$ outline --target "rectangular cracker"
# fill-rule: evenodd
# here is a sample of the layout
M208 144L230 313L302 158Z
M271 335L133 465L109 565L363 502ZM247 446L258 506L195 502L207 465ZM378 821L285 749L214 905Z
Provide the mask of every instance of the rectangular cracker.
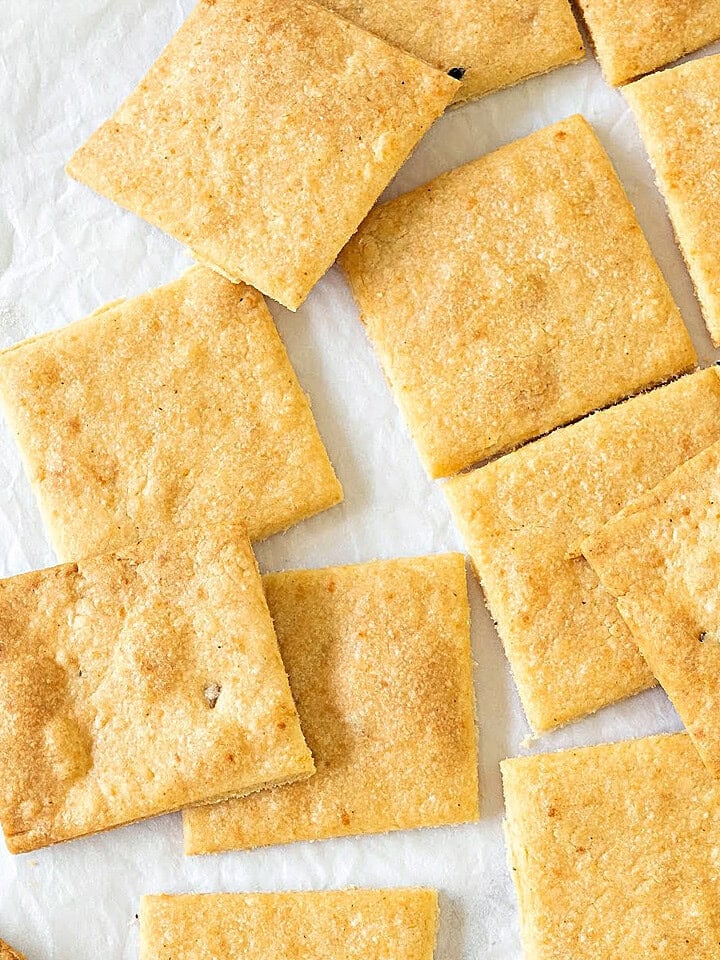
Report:
M25 960L25 958L4 941L0 940L0 960Z
M666 201L677 238L692 277L709 331L715 346L720 346L720 251L718 245L720 234L720 54L691 62L644 79L625 88L624 93L636 117L661 191ZM717 15L720 23L720 2Z
M455 102L472 99L583 58L584 45L568 0L486 0L480 3L475 0L320 0L325 5L374 34L444 71L459 74L462 82Z
M652 671L672 701L712 775L720 778L720 594L717 587L720 571L720 443L716 443L680 467L583 543L582 550L606 590L617 599L618 608Z
M608 158L587 122L576 115L445 175L374 210L340 257L369 335L430 475L448 476L602 406L694 366L696 358L687 331Z
M436 937L438 903L436 891L422 888L399 888L386 890L356 889L330 891L144 896L140 916L140 960L206 960L212 956L228 960L275 960L295 958L306 960L432 960Z
M526 960L636 960L659 956L666 960L717 960L720 937L720 888L716 857L720 844L720 786L709 777L686 734L655 737L508 760L501 763L506 805L506 830L511 868L520 906L522 937Z
M196 258L236 282L245 281L294 310L329 266L423 134L458 92L458 82L308 0L201 0L138 87L68 162L67 173L186 244Z
M530 725L539 733L580 717L652 685L653 677L609 594L599 587L597 578L580 553L581 540L595 532L628 502L645 492L688 458L720 439L720 380L714 368L696 373L559 430L480 469L449 481L444 487L454 517L468 547L508 657Z
M250 544L242 528L213 525L130 546L119 552L0 581L0 820L10 852L19 853L202 802L229 797L313 773L313 762L300 728Z
M620 85L651 72L711 43L720 38L720 0L616 0L577 0L588 28L605 78L613 85Z
M185 850L191 854L462 822L479 818L476 734L465 561L459 553L272 574L262 580L304 732L314 756L317 773L305 784L294 784L240 800L184 811Z
M106 552L143 537L161 535L168 524L191 526L207 522L246 522L251 539L261 539L341 501L343 493L330 464L307 402L261 295L248 286L232 284L206 268L194 268L173 283L133 299L113 304L78 322L0 352L0 401L18 442L52 542L62 560Z

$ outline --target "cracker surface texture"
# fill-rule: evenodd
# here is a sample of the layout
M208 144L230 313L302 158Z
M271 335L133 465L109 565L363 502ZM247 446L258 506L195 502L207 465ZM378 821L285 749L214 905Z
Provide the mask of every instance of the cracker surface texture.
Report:
M648 493L638 498L581 547L606 590L616 598L619 610L652 671L670 697L710 772L720 778L720 595L717 588L720 569L720 443L716 443L680 467Z
M142 901L140 924L140 960L208 960L220 956L225 960L276 960L280 958L313 960L432 960L435 942L438 906L436 891L420 888L376 890L352 890L294 893L224 894L145 896Z
M433 0L322 0L323 4L369 31L444 71L464 71L455 101L469 100L580 59L584 56L584 45L568 0Z
M360 314L427 469L433 477L450 475L602 406L691 368L696 358L687 331L608 158L587 122L577 115L457 169L373 211L341 256Z
M657 737L508 760L501 763L506 806L506 833L511 867L519 901L522 937L526 960L618 960L659 957L670 960L717 960L720 937L720 889L717 860L720 843L720 786L707 774L686 734Z
M5 942L0 940L0 960L26 960L23 956L12 948L10 945Z
M643 0L637 3L630 0L577 0L587 26L605 77L612 85L621 85L666 65L720 38L720 0Z
M67 173L186 244L195 256L231 280L247 282L292 309L297 308L334 259L423 134L458 92L458 82L309 0L201 0L135 91L68 162Z
M195 268L167 286L107 308L69 326L19 344L0 353L0 401L19 445L51 539L61 560L106 552L147 536L162 535L169 524L182 526L213 522L246 522L251 540L261 539L341 501L342 491L328 459L307 402L261 295L248 286L232 284L206 268Z
M318 770L306 785L293 784L238 801L195 808L184 813L185 849L190 854L461 822L479 818L476 733L465 560L460 553L322 569L269 574L262 581L305 734Z
M444 488L456 522L467 545L508 656L528 720L536 732L544 732L650 686L654 678L623 621L612 596L600 587L597 577L580 553L580 543L631 501L651 488L679 465L720 438L720 379L713 368L690 375L561 429L482 468L447 482Z
M691 62L637 82L625 88L624 93L637 119L661 191L665 198L678 241L692 277L709 331L715 346L720 346L720 207L720 54ZM720 3L716 14L720 22Z
M0 820L10 852L19 853L202 802L208 802L311 774L314 766L300 728L250 544L241 528L217 525L135 545L113 554L0 580Z

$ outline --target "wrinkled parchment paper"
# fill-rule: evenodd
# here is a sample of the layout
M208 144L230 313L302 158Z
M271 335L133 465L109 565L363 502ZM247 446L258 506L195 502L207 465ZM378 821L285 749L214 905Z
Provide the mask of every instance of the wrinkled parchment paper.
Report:
M0 935L35 960L128 960L137 956L137 910L142 893L296 889L421 884L441 889L441 925L437 960L520 960L517 912L501 836L502 802L498 760L509 755L624 738L679 728L678 719L661 691L652 691L526 746L528 731L499 641L485 611L479 587L471 579L483 814L479 824L197 858L183 857L179 814L12 859L0 840ZM179 244L66 177L63 163L133 87L192 7L192 0L4 0L0 6L0 346L67 323L116 298L134 295L177 277L190 262ZM463 549L438 485L427 481L369 346L344 281L333 268L296 315L270 304L302 385L310 395L320 430L345 489L346 503L258 546L257 553L263 570L357 562L373 558ZM452 111L435 125L386 193L395 196L440 173L572 113L581 111L595 126L617 168L690 327L704 364L715 358L633 122L620 94L606 86L592 57L585 61ZM0 427L0 577L54 562L9 431Z

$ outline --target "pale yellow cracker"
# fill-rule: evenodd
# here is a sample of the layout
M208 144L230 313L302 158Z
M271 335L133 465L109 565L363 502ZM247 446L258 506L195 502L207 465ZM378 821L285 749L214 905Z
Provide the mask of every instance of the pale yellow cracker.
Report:
M147 540L119 552L0 581L0 821L11 853L23 852L201 802L241 795L251 790L308 775L315 769L303 738L249 542L241 527L209 526L156 540Z
M313 417L261 295L245 285L234 285L205 268L194 268L172 284L109 307L67 327L24 342L0 353L0 402L17 439L51 538L61 560L109 551L136 539L162 533L167 526L243 520L255 541L340 502L343 495L317 431Z
M185 243L197 258L234 281L246 281L294 310L326 270L425 131L457 93L458 82L308 0L201 0L132 95L68 162L69 174Z
M434 890L419 888L293 892L147 896L143 898L140 919L140 960L209 960L216 957L225 960L358 960L432 960L435 945L438 907L437 894Z
M278 843L440 825L477 819L479 814L475 720L465 563L463 555L453 554L266 575L264 588L304 731L318 770L307 784L295 784L236 801L188 810L184 816L186 852L193 854Z
M24 957L5 942L0 940L0 960L24 960Z
M686 377L568 426L480 469L448 481L444 488L457 524L467 544L509 659L529 722L540 733L651 686L653 677L617 610L614 599L599 586L597 578L580 553L581 540L596 531L628 502L645 492L683 462L720 438L720 379L713 368Z
M579 115L540 131L375 209L341 257L363 320L428 471L434 477L448 475L695 365L695 354L679 314L609 160L588 124Z
M516 83L526 78L581 59L584 53L584 45L568 0L421 0L321 0L324 5L373 33L444 71L451 71L463 80L455 100L468 100Z
M694 61L642 80L625 88L624 92L635 114L662 193L665 197L678 240L696 288L707 326L715 345L720 345L720 55ZM717 15L720 22L720 2Z
M720 0L577 0L589 30L603 73L610 84L620 85L664 66L720 38Z
M582 549L606 590L617 599L618 608L652 671L667 692L711 773L720 778L720 531L720 443L716 443L680 467L583 543Z
M706 772L685 733L508 760L502 763L509 858L520 906L522 937L526 960L673 960L717 960L720 941L720 876L717 868L720 845L720 787Z

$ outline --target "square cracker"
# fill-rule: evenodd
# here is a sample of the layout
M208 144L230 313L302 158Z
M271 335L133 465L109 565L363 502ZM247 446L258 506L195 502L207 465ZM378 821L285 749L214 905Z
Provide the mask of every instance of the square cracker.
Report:
M695 365L695 354L679 313L609 160L587 122L577 115L446 174L406 195L376 208L340 257L363 320L427 468L433 477L448 475Z
M460 554L372 562L352 566L269 574L262 580L303 729L315 760L317 773L305 784L293 784L238 801L195 808L184 813L185 847L190 854L469 821L479 816L476 735L465 562Z
M720 55L694 61L644 79L625 88L624 93L636 116L661 191L665 198L678 240L696 288L708 329L715 345L720 347L720 251L717 244L720 233ZM720 22L720 3L717 15Z
M258 540L339 502L343 497L303 393L261 295L245 285L234 285L205 268L195 268L173 283L133 299L111 305L78 322L0 352L0 401L16 436L51 538L61 560L106 552L143 537L162 534L168 524L189 525L211 522L246 522L251 539Z
M512 668L528 719L534 730L541 733L650 686L654 679L610 596L600 587L596 576L579 552L582 540L596 531L623 506L652 487L683 462L720 438L720 380L714 368L696 373L559 430L480 469L449 481L444 488L457 524L467 544Z
M652 671L667 692L711 773L720 778L720 594L717 586L720 575L720 443L715 443L672 473L583 543L582 549L606 590L616 598L619 610Z
M0 960L24 960L24 957L16 951L8 944L0 939Z
M720 38L720 0L608 0L578 0L604 74L610 84L620 85L657 69Z
M19 853L202 802L236 795L311 774L314 766L300 728L251 548L242 528L216 525L140 543L113 554L0 580L0 820L10 852Z
M354 0L321 0L323 4L369 31L444 71L464 70L456 101L468 100L580 59L584 56L584 45L568 0L480 0Z
M717 960L720 937L720 886L717 861L720 844L720 788L703 767L686 734L655 737L508 760L501 763L506 805L506 831L510 861L520 907L522 937L526 960L624 960L656 957L671 960Z
M238 894L160 895L143 897L140 921L140 960L208 960L217 956L227 960L274 960L296 958L317 960L432 960L435 945L438 905L436 891L420 888L378 890L355 890Z
M74 155L67 166L69 174L188 245L195 257L234 281L246 281L294 310L329 266L422 135L458 92L458 82L308 0L201 0L135 91Z

